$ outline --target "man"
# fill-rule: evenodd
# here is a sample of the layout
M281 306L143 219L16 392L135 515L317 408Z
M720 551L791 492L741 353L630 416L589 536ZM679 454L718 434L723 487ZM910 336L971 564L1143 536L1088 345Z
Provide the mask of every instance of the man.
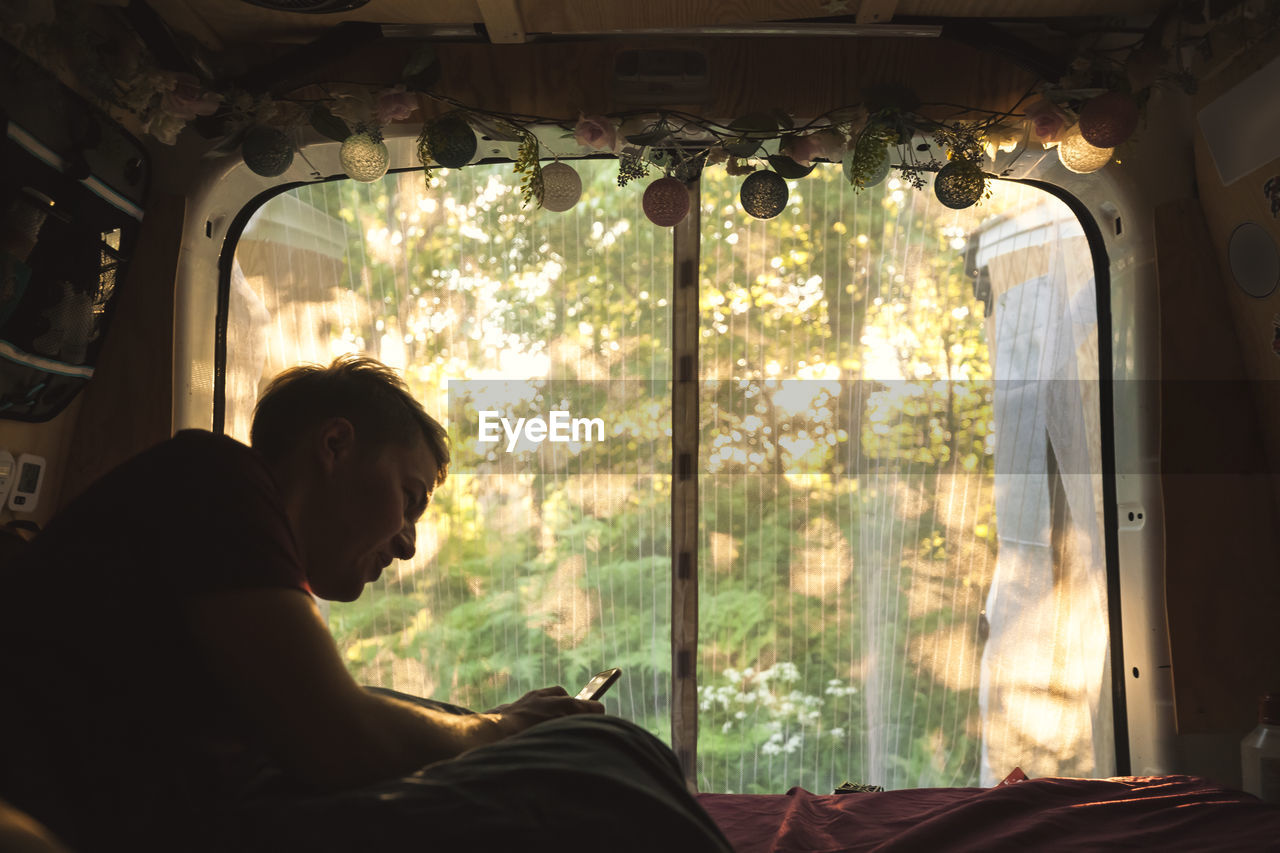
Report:
M7 755L0 791L79 849L393 850L428 841L439 849L499 849L618 828L624 848L729 849L719 832L684 789L673 756L651 736L556 687L533 691L511 704L478 715L365 691L351 679L311 597L351 601L392 562L413 555L415 526L448 471L446 435L390 370L370 359L344 356L328 367L298 367L276 378L258 403L249 448L225 437L187 430L122 465L69 505L1 574L6 595L0 620L0 678L15 689L0 716Z

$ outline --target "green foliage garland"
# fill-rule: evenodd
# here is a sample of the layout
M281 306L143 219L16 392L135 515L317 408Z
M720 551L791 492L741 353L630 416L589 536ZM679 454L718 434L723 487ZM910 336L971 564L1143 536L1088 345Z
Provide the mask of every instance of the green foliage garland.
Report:
M412 52L394 84L313 83L286 94L239 91L234 84L160 66L121 9L79 0L50 0L46 3L20 4L0 26L0 34L118 116L131 116L143 132L172 145L188 125L211 142L206 151L213 157L237 151L250 127L267 125L289 134L308 125L323 136L341 141L343 126L402 121L429 101L466 111L468 123L495 121L512 127L521 144L517 168L524 177L527 204L540 198L538 141L531 136L538 126L568 129L580 145L619 155L619 186L648 174L648 165L678 146L698 161L726 163L732 174L745 174L768 162L780 175L802 177L814 159L846 161L851 185L862 190L883 164L885 152L895 144L903 150L894 167L917 188L924 185L923 172L937 171L943 164L933 158L917 158L909 145L912 137L931 136L948 151L948 158L976 162L1021 135L1022 141L1055 145L1076 122L1080 110L1100 94L1123 94L1143 108L1155 88L1171 85L1189 92L1228 61L1280 28L1280 0L1265 0L1155 18L1148 31L1122 51L1083 51L1059 80L1043 80L1031 91L1039 98L1003 113L955 106L957 119L940 122L921 115L926 105L914 93L890 84L870 88L863 102L803 122L780 109L764 110L727 121L672 111L591 117L597 133L585 139L572 119L504 114L459 102L435 91L443 77L440 59L430 42ZM426 135L419 137L418 158L429 174L433 160ZM843 139L842 150L831 150L832 139Z
M541 164L539 159L540 147L537 137L529 130L522 128L518 130L521 141L514 167L516 173L523 175L521 193L523 202L537 207L542 205L544 190Z
M430 124L424 124L417 139L416 149L417 157L423 169L425 183L428 189L431 185L433 162L431 151L431 137L429 132Z

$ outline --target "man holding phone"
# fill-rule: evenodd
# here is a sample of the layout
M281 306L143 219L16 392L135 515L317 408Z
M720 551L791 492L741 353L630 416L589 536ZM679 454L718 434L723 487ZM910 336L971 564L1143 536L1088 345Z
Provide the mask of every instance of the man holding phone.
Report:
M0 706L0 731L13 734L0 775L0 792L80 850L403 850L424 844L444 850L550 849L584 834L611 838L612 849L730 850L721 833L689 793L674 754L651 734L556 686L533 691L507 705L479 713L360 687L351 679L312 597L351 601L393 561L413 556L416 524L448 471L446 436L394 373L371 359L344 356L327 367L296 367L271 382L255 412L250 448L209 432L185 431L118 467L65 508L0 574L6 605L0 624L0 678L20 700Z
M617 668L612 668L596 674L581 691L577 694L576 699L598 701L620 676L621 670Z

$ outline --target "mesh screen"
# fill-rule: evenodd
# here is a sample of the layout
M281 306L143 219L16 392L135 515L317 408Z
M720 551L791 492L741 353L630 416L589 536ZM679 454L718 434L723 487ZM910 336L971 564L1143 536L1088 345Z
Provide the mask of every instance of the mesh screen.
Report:
M738 179L708 170L701 183L699 475L698 782L702 790L783 792L795 784L821 792L848 781L892 787L993 784L1018 764L1030 775L1106 775L1112 768L1093 265L1079 225L1061 203L1032 188L1000 184L982 206L958 213L893 180L856 194L835 167L821 167L792 185L787 209L768 222L747 218L737 203ZM365 351L396 367L450 431L458 461L418 532L418 555L400 564L356 603L331 607L330 624L357 679L480 708L511 700L525 690L558 682L573 691L603 666L621 666L624 676L605 705L667 738L671 678L671 232L645 220L636 185L619 190L611 161L580 161L584 198L566 214L524 209L509 165L438 171L429 190L418 173L394 174L376 184L337 182L298 188L257 210L237 247L228 333L227 431L245 439L256 393L280 368Z

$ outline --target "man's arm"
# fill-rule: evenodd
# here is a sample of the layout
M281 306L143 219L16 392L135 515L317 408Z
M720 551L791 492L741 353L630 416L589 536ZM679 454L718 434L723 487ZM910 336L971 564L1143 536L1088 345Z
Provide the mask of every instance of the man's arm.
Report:
M344 788L402 775L434 761L451 758L471 748L496 741L542 721L568 714L603 711L600 703L575 700L558 687L533 692L512 704L485 714L453 715L379 696L362 689L347 672L337 648L312 599L300 590L250 589L202 595L190 604L189 622L194 639L219 683L211 688L224 690L288 773L304 783L321 788Z

